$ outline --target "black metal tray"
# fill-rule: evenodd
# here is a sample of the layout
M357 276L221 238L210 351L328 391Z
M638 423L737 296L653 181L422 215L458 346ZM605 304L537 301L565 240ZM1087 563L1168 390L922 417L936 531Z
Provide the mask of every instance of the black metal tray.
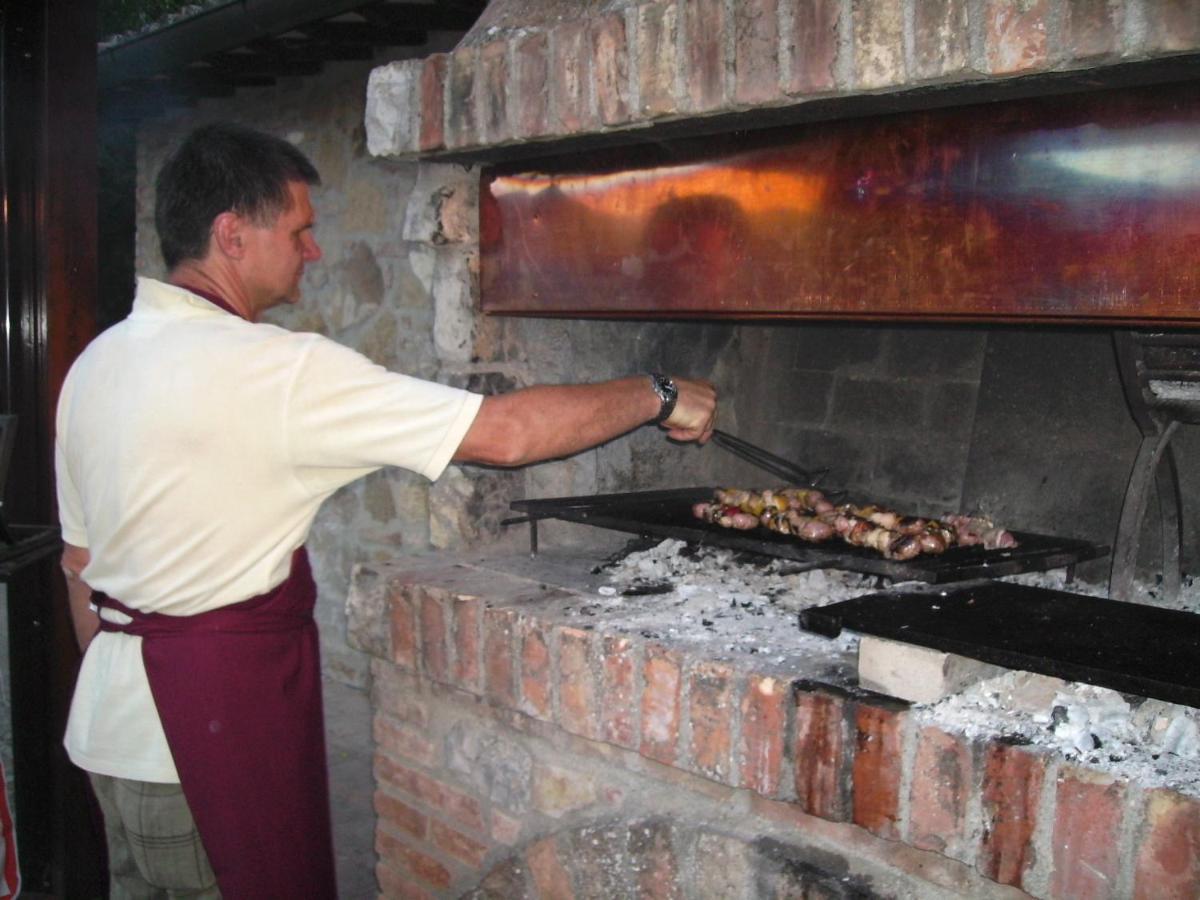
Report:
M883 576L900 581L916 580L934 584L994 577L1073 566L1077 562L1106 556L1109 548L1080 540L1013 531L1020 546L1006 550L985 550L980 547L956 547L939 556L920 556L908 561L887 560L871 549L850 546L837 540L815 545L762 529L746 532L728 529L696 519L690 510L693 503L710 500L714 490L711 486L668 490L512 501L511 508L525 513L535 526L539 519L556 518L635 534L671 538L784 558L815 568L829 568Z
M872 594L800 612L801 627L833 638L843 629L953 653L1002 666L1108 687L1117 691L1200 707L1200 617L1192 613L1020 585L990 582L948 589Z

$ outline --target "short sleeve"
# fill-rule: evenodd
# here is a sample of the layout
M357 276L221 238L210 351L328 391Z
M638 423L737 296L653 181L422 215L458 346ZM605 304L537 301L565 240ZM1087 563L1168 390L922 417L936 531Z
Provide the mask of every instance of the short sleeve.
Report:
M299 478L313 491L331 490L385 464L406 468L433 480L443 472L469 429L483 400L481 395L389 371L352 350L314 334L295 375L285 412L290 453Z

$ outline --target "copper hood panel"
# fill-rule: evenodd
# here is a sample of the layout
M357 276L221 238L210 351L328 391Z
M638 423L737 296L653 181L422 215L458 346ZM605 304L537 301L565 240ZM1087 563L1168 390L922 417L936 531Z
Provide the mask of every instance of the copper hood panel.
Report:
M1200 323L1200 91L1190 84L1147 90L1086 94L809 126L751 136L734 134L680 146L547 163L538 171L485 171L481 203L481 292L484 311L506 314L663 317L784 317Z

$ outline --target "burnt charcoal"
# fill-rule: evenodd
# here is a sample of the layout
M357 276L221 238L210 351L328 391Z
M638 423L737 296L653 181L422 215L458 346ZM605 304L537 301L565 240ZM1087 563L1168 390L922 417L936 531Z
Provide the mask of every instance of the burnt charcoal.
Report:
M673 585L670 582L662 581L656 582L636 582L625 589L621 592L623 596L632 596L655 595L670 593L673 589Z
M1051 719L1047 729L1053 731L1059 726L1065 723L1068 719L1068 711L1065 706L1058 705L1053 707L1051 714Z
M713 620L701 618L701 624L706 627L712 627L714 624Z

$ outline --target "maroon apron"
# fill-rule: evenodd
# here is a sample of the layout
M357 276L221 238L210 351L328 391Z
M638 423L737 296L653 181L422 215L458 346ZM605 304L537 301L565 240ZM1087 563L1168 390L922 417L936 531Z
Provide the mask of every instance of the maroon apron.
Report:
M126 613L134 620L126 626L102 620L101 629L141 635L143 656L150 688L187 800L225 900L257 900L336 897L320 675L319 638L313 617L316 589L304 547L295 550L288 578L272 591L233 605L188 617L139 612L97 592L94 602ZM224 299L207 291L184 286L229 313L241 316Z
M318 635L312 614L317 593L304 547L294 552L289 578L270 592L233 605L187 617L135 611L97 591L95 604L124 612L134 620L126 625L102 620L101 629L141 636L143 657L151 690L187 800L224 897L228 900L279 898L336 898L324 735Z

